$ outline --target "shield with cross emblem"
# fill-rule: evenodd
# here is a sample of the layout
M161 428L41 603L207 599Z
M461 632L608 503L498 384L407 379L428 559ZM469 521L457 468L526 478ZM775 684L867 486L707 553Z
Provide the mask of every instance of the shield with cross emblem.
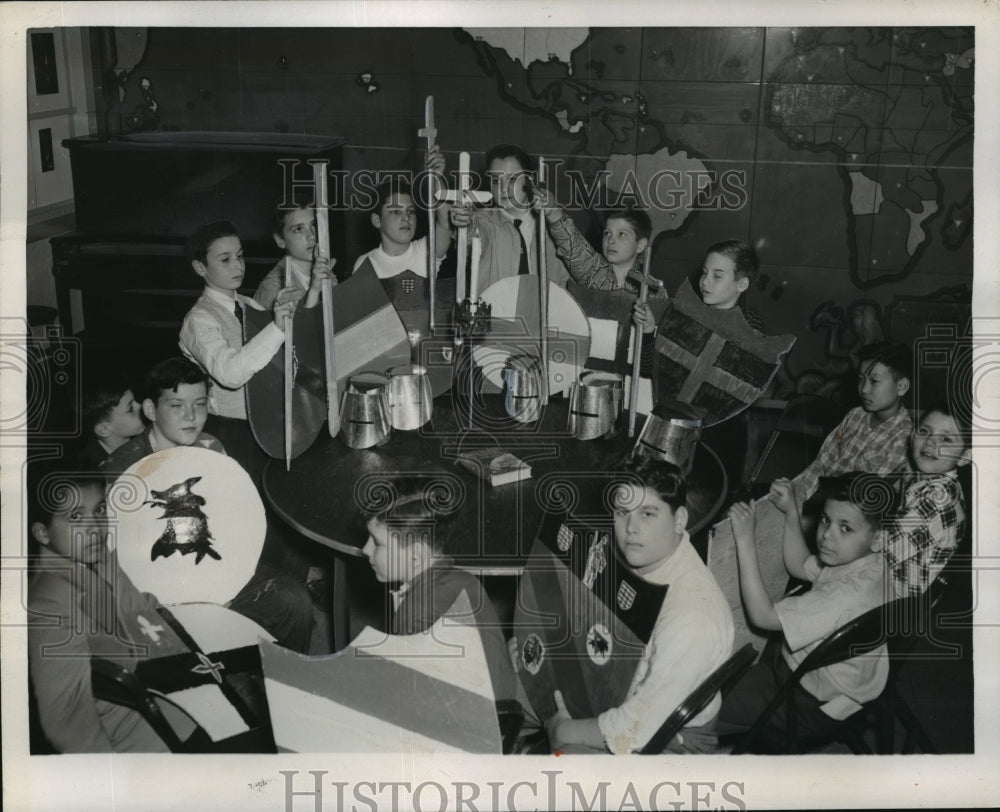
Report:
M653 401L676 400L696 406L705 412L703 427L715 425L737 414L756 400L771 382L785 356L796 342L793 335L766 336L751 328L738 307L722 310L706 306L686 279L679 289L659 323L655 344L653 372Z

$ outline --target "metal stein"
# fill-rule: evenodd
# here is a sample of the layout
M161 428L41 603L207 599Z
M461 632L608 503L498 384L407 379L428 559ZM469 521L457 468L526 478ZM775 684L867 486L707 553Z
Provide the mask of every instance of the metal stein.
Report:
M361 372L351 377L341 405L342 425L342 436L346 445L357 450L384 444L389 438L391 429L389 416L388 397L389 376L376 372Z
M520 422L533 422L540 417L541 366L537 358L529 354L511 355L506 361L503 371L505 410L509 416Z
M607 372L588 372L581 375L580 380L572 385L569 396L569 407L567 429L576 439L587 440L611 436L614 432L617 419L622 408L624 385L623 377L619 374Z
M393 429L410 430L418 428L429 421L432 413L432 391L426 367L416 364L408 364L389 368L388 400L390 421Z
M699 409L688 404L677 401L665 401L656 405L648 416L634 448L634 452L667 461L676 465L686 474L692 471L695 451L700 438L704 413Z

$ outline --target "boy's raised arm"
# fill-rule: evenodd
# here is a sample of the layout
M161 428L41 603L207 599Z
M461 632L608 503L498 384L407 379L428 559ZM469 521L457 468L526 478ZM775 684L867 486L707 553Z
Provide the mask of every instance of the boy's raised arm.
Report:
M741 595L749 618L753 625L763 630L774 631L781 631L781 624L761 577L755 546L755 521L753 509L748 503L738 502L731 507L730 516L737 549Z
M804 565L810 554L802 532L799 506L793 482L784 478L773 481L769 497L785 516L783 534L783 560L786 569L791 576L803 580L811 580L805 572Z

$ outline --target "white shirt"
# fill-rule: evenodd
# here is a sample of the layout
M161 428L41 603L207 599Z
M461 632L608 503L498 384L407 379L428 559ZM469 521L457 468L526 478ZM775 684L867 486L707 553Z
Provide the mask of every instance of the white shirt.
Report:
M643 578L649 582L670 585L651 634L635 673L627 696L623 704L598 715L598 725L611 753L628 753L642 748L680 703L729 657L734 639L734 630L730 608L715 580L692 546L686 532L676 550ZM691 728L703 726L717 716L722 698L717 695L708 706L688 723Z
M380 279L391 278L407 270L411 270L419 276L427 278L427 258L428 244L426 236L412 241L404 253L396 256L391 255L385 252L381 245L365 254L361 255L355 263L352 272L356 272L366 259L370 260L377 275ZM440 266L441 259L437 259L437 265Z
M236 303L257 310L264 310L254 299L237 294L235 300L222 292L206 287L201 296L185 317L180 333L179 346L184 355L202 367L210 377L213 385L209 389L209 412L220 416L247 419L244 385L254 374L265 366L283 344L284 334L272 321L249 342L243 343L242 325L235 315L234 307Z

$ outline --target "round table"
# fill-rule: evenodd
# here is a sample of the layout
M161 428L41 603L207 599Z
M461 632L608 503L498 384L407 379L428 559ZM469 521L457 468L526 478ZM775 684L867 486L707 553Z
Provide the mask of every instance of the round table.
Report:
M284 460L269 460L263 474L263 495L276 513L299 533L335 550L333 623L336 648L347 644L349 612L344 557L361 558L367 535L360 506L378 499L387 482L399 476L425 481L432 492L458 507L447 527L446 550L457 565L483 575L520 575L544 513L571 510L577 515L606 515L612 464L629 452L635 443L622 429L612 438L580 442L566 431L568 398L551 399L537 423L521 424L505 415L500 396L484 396L477 402L471 431L467 403L445 395L436 398L430 423L412 432L395 431L384 446L358 451L325 433L285 471ZM721 508L729 487L724 467L712 448L700 443L688 481L689 532L693 536L709 524ZM493 487L455 462L460 449L495 443L526 461L533 469L530 480Z

